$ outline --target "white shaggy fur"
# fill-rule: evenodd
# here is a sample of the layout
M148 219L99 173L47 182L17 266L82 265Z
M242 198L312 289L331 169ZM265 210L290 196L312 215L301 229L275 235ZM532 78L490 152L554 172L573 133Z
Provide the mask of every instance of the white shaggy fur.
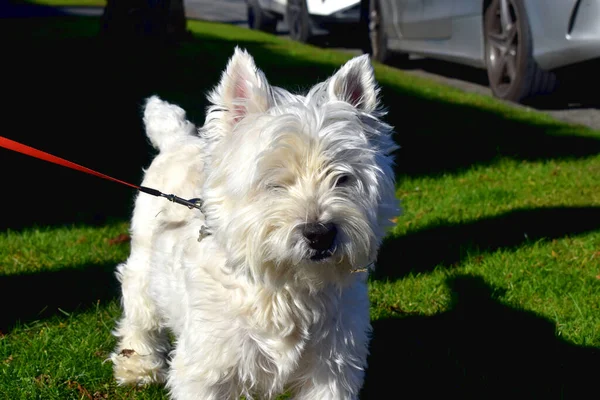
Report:
M144 119L149 139L160 151L146 172L142 185L187 198L201 198L204 202L202 212L144 194L138 195L132 221L132 249L129 259L117 269L123 292L123 316L116 329L118 345L111 357L117 382L141 384L166 381L172 398L208 400L239 399L269 399L289 390L297 400L357 399L364 378L370 330L366 273L356 271L372 265L390 220L400 212L395 196L391 154L396 148L391 138L392 128L382 122L373 71L367 56L358 57L345 64L333 77L313 87L304 97L270 85L249 54L237 48L218 86L212 91L205 125L197 133L182 109L152 96L146 104ZM169 362L168 329L176 338ZM316 239L309 237L309 226L321 229ZM201 239L198 231L206 225L211 234ZM330 245L324 237L335 235Z

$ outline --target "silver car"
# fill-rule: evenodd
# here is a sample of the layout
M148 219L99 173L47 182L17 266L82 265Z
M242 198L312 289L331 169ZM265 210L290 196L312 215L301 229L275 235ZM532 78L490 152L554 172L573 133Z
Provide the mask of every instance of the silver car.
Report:
M538 95L552 92L556 86L556 76L553 71L558 68L600 58L600 0L363 0L363 15L368 25L370 50L374 58L382 62L387 62L392 51L406 56L412 53L429 57L442 59L487 69L490 86L495 96L512 101L521 102Z

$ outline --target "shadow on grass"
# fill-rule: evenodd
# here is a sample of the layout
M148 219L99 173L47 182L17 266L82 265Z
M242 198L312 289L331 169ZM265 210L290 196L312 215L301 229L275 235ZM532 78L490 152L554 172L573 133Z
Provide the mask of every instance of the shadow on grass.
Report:
M591 156L600 153L600 140L590 137L569 135L570 130L563 125L539 123L534 124L519 120L510 115L491 112L481 108L464 106L438 100L423 98L403 92L402 87L383 87L383 98L391 112L387 119L396 127L397 141L401 147L396 156L396 172L400 179L404 176L434 176L445 173L454 173L468 168L474 165L490 165L503 158L532 161L552 159L567 159Z
M488 285L479 277L459 276L447 282L454 294L450 310L434 316L411 316L397 319L391 318L374 321L374 334L366 382L361 399L403 398L418 399L456 398L461 399L581 399L594 392L600 367L600 349L576 346L557 338L553 322L533 313L512 308L498 301L498 290Z
M4 333L11 330L17 323L25 324L32 321L81 310L93 306L99 302L104 303L118 297L120 292L118 282L114 274L115 264L106 264L81 266L55 271L47 271L28 274L0 276L0 303L2 307L0 314L0 331Z
M20 18L43 17L62 16L66 14L59 8L37 4L26 3L26 1L14 0L0 0L0 20L11 18Z
M155 152L149 146L142 127L141 108L145 97L156 94L185 108L190 119L198 125L202 125L206 103L205 94L217 83L235 44L247 48L273 84L293 90L306 89L329 76L339 65L325 58L321 61L307 60L306 55L291 53L282 58L282 46L255 35L245 39L241 33L235 40L227 40L205 33L176 48L163 48L104 43L98 36L99 22L97 18L72 17L4 19L0 25L4 57L12 62L3 65L3 97L7 100L3 109L3 135L123 180L137 184ZM398 153L396 170L399 177L453 173L477 164L489 164L506 157L527 160L536 160L584 157L600 153L600 138L582 135L585 130L547 122L530 122L472 105L455 104L399 83L387 83L383 88L383 101L390 111L387 120L398 128L397 140L402 147ZM109 218L129 219L134 193L131 189L0 149L0 168L3 172L3 212L0 216L0 229L64 223L101 223Z
M371 277L381 280L396 280L412 272L416 273L432 271L436 266L450 267L460 264L466 257L497 250L514 248L541 240L550 240L600 229L600 207L557 207L551 208L525 209L514 211L494 217L463 224L451 224L429 227L403 235L386 239L380 251L376 269Z

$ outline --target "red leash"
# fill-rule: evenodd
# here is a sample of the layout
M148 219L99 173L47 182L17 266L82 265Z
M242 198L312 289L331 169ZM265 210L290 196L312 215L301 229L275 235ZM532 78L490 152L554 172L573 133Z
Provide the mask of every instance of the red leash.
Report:
M109 180L117 182L136 189L140 189L140 187L117 179L95 171L88 168L72 162L53 155L0 136L0 146L13 151L66 167L93 175Z
M0 135L0 146L7 149L36 158L52 163L83 172L105 179L125 185L140 191L154 196L163 197L173 202L184 205L190 208L194 208L201 209L202 202L201 199L194 199L186 200L172 194L165 194L155 189L142 186L138 186L112 177L98 172L91 169L56 156L6 138Z

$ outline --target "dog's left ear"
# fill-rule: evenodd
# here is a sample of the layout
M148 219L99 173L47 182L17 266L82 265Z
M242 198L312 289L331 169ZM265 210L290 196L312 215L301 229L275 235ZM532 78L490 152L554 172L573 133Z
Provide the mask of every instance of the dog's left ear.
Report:
M342 66L330 79L328 87L329 98L344 101L367 113L371 113L377 108L378 102L378 92L373 69L368 55L363 55L352 59Z
M222 110L220 117L229 127L233 126L247 115L251 113L262 113L268 110L273 104L273 97L271 93L271 88L263 72L257 68L251 55L245 50L236 47L234 53L221 77L220 84L209 94L209 99L214 105Z

